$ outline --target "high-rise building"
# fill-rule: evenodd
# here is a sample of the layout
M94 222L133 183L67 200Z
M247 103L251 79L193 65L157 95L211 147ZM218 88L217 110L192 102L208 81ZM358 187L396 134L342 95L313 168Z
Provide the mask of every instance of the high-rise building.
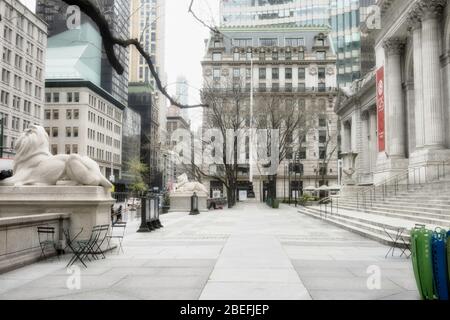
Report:
M320 26L327 25L332 27L331 36L333 40L333 45L337 55L337 80L339 86L350 86L353 81L358 79L374 66L374 54L373 46L367 45L361 42L372 39L366 37L361 31L361 24L366 20L369 7L374 4L376 0L281 0L277 1L265 0L221 0L221 26L248 26L275 25Z
M188 82L185 76L178 76L176 82L176 98L178 102L184 105L188 105L189 103L189 87ZM181 116L187 121L189 121L189 114L188 109L184 109L182 110L181 111Z
M130 81L129 88L129 107L134 111L140 114L141 120L141 149L140 151L141 161L147 165L150 169L150 173L148 181L144 181L151 187L162 187L162 177L160 167L160 154L161 146L160 142L159 117L159 110L154 97L153 90L150 83L142 82L135 83Z
M166 12L164 0L130 0L130 31L131 37L139 39L146 52L150 54L153 63L160 79L163 85L167 85L167 77L165 71L165 16ZM156 88L156 83L145 60L133 46L130 50L129 64L130 68L129 80L133 85L133 92L140 88L138 93L134 92L130 94L130 104L132 99L137 99L141 96L147 95L151 95L152 99L152 104L140 104L140 108L153 108L144 112L152 113L159 118L152 117L146 120L144 115L142 125L149 125L147 136L153 137L152 143L156 143L155 136L158 143L165 144L166 130L167 99ZM165 168L159 169L159 158L160 146L158 146L157 156L149 154L150 167L155 169L152 172L159 175L151 178L153 186L161 186L163 183L159 172ZM146 143L143 143L141 147L145 147ZM145 92L145 90L153 90L150 92ZM142 154L146 154L145 149ZM158 132L154 132L155 128Z
M165 0L131 0L130 5L131 37L139 39L144 48L150 55L158 73L160 79L164 85L166 84L165 61ZM133 46L130 51L130 72L129 79L131 83L144 82L149 83L151 88L156 88L156 83L145 60ZM156 96L160 116L159 120L161 137L165 136L167 107L167 99L157 91Z
M55 34L47 40L47 57L45 67L45 92L44 125L49 136L51 150L53 154L73 153L88 156L98 163L102 173L116 183L120 181L122 169L122 124L125 105L116 99L108 92L101 87L101 77L102 43L101 36L93 25L85 21L77 29L67 30Z
M37 0L36 9L36 14L48 24L48 33L49 37L62 33L71 29L77 29L84 23L88 23L96 28L95 23L88 17L80 12L74 7L70 7L61 0ZM113 69L105 55L103 53L101 64L101 87L108 92L121 103L126 105L128 100L128 81L129 77L128 73L129 53L129 49L116 46L115 50L118 58L125 71L121 76ZM129 0L104 0L100 1L96 1L107 20L110 28L116 37L125 39L129 38L129 18L130 9ZM79 13L79 26L76 22ZM84 39L76 39L79 41Z
M250 117L257 124L258 128L270 128L272 122L295 117L302 118L294 128L300 130L308 129L300 135L285 133L281 127L280 137L286 134L285 151L286 155L277 168L276 193L278 197L287 199L290 195L300 195L306 187L328 185L337 183L337 153L335 149L337 142L337 117L333 110L334 102L337 94L336 79L336 56L332 49L329 27L287 27L279 28L263 26L261 27L237 27L221 28L219 34L212 34L208 42L205 56L202 62L204 79L203 102L220 106L224 119L239 117L245 120L245 127L250 126ZM253 164L253 180L250 176L251 166L243 164L239 169L238 188L241 192L247 190L248 196L254 194L257 200L265 200L269 187L270 177L261 173ZM210 107L203 111L203 129L213 129L217 124L217 116ZM209 178L204 182L209 186L211 198L214 191L220 190L225 195L225 189L219 179ZM212 177L222 174L221 168L223 163L203 167L204 172L209 172ZM245 140L246 160L250 160L250 140ZM233 129L234 121L220 120L227 125L227 129ZM253 117L249 112L253 109ZM278 118L274 121L274 113Z
M0 157L13 157L15 144L20 133L30 125L43 125L43 112L45 81L44 76L47 39L47 25L19 1L11 0L0 1L0 31L0 50L1 54L0 67L1 76L0 87L0 118L1 122L0 137Z

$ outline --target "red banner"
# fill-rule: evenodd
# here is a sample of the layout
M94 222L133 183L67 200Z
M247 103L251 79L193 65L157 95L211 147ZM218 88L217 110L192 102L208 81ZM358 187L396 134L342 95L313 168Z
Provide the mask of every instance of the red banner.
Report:
M379 152L385 152L385 97L384 74L384 67L379 68L376 73L377 107L378 129L378 148Z

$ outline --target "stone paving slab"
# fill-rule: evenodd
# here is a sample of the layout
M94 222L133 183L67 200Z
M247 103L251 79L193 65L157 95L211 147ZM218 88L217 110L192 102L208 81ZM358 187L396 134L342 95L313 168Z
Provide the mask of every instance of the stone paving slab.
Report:
M295 208L283 205L279 210L273 210L261 203L241 203L235 209L206 212L194 217L184 213L169 213L161 216L164 228L151 233L135 233L140 223L134 219L129 220L124 246L125 253L109 252L106 259L89 262L87 270L81 266L81 290L69 290L66 283L69 276L65 267L70 257L55 258L0 275L0 299L110 299L114 300L137 299L245 299L411 299L419 299L410 260L397 257L384 258L388 247L324 222L299 214ZM371 290L367 288L368 269L377 265L381 273L381 290Z

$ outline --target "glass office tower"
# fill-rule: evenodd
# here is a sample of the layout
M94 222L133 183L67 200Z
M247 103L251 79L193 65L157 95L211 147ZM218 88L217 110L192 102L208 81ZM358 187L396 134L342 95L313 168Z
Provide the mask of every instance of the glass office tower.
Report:
M347 86L371 69L374 64L374 55L370 45L366 45L362 42L371 40L360 28L367 16L368 8L375 3L375 0L222 0L220 8L221 12L221 23L222 27L233 26L284 25L310 26L314 25L319 26L327 25L331 27L332 31L331 35L337 56L338 86Z

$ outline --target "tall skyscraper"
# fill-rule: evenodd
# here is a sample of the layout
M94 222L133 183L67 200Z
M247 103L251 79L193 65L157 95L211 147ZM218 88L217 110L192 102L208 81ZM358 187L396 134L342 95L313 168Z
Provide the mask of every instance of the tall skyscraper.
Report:
M79 28L70 17L74 17L78 13L61 0L37 0L36 9L36 14L48 24L48 36L51 37L66 31L70 28ZM106 56L103 55L101 63L101 87L111 94L113 97L123 104L127 105L128 99L128 79L129 49L116 47L116 51L118 58L125 70L123 74L119 75L111 66ZM105 16L113 33L118 37L125 39L129 38L129 30L130 0L98 0L96 2ZM80 16L80 24L89 23L96 27L95 23L91 19L82 13Z
M189 104L189 87L188 82L185 76L181 75L177 77L176 84L176 100L182 104L187 105ZM189 113L188 109L184 109L181 111L181 115L185 120L189 122Z
M370 52L364 52L364 57L371 57L370 60L361 61L361 49L370 47L360 43L366 39L361 33L361 25L366 19L367 8L374 4L376 0L257 0L221 0L221 26L250 26L273 25L319 26L326 25L331 26L333 43L337 56L337 63L338 71L337 78L339 86L349 86L354 80L358 79L374 65L374 55Z
M146 51L151 55L152 59L163 85L166 84L165 61L165 0L131 0L130 5L131 37L140 39L141 43ZM156 84L154 79L146 62L134 47L130 51L130 74L129 81L135 83L149 83L151 88L156 88ZM159 108L159 118L161 137L165 137L167 107L166 105L167 101L165 97L156 91L156 97Z

